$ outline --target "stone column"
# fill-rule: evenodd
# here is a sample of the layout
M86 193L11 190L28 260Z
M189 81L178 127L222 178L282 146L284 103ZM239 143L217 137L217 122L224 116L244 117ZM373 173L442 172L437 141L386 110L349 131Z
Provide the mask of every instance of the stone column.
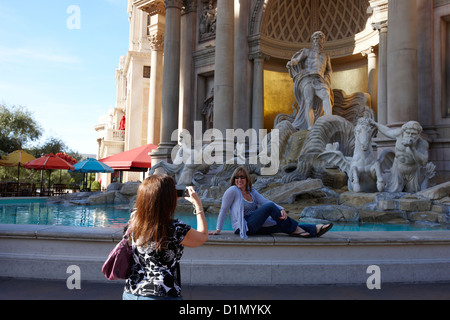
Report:
M142 79L143 77L143 68L146 63L149 64L144 57L132 52L129 65L129 75L127 79L127 85L132 88L129 94L126 110L126 130L125 151L138 147L142 145L142 118L144 106L143 92L144 88Z
M178 129L179 96L180 72L180 23L182 0L165 0L166 15L164 45L164 61L162 95L161 130L161 141L157 149L151 154L152 158L152 164L162 161L171 162L171 151L178 141L172 141L171 137L173 132Z
M387 79L388 97L388 104L387 121L389 125L398 125L411 120L418 120L418 91L417 58L418 54L417 43L417 0L389 0L389 14L388 21L389 25L388 38L388 74Z
M161 99L162 93L163 63L164 33L157 33L150 36L151 46L152 46L151 63L151 73L150 82L149 103L148 128L148 137L147 142L156 145L160 144L161 118Z
M234 75L234 92L233 125L235 129L240 128L245 131L251 126L251 101L249 84L251 77L251 66L248 57L249 52L248 39L248 19L250 11L250 0L239 0L239 5L237 15L235 28L236 32L235 41L235 52Z
M418 6L418 19L417 23L418 31L418 73L420 76L418 79L418 89L419 121L429 137L432 136L436 137L436 133L433 128L435 124L434 113L437 112L433 110L434 91L433 82L434 84L433 65L434 51L433 46L435 45L433 40L434 34L434 22L431 18L434 12L434 6L437 1L421 0L417 0Z
M371 105L377 115L377 105L378 91L377 89L378 85L377 81L378 77L377 62L377 56L374 47L370 47L370 48L362 52L362 56L367 56L368 68L368 92L371 97Z
M260 52L257 53L251 54L250 58L253 59L253 87L252 92L253 96L252 105L252 128L256 130L263 129L264 127L264 61L270 58Z
M216 39L215 58L214 91L214 128L219 129L225 137L225 130L233 128L233 91L234 69L234 1L230 0L218 0L217 5Z
M374 28L378 30L380 39L379 43L378 62L378 98L377 105L378 103L377 112L378 115L377 120L378 122L385 125L387 124L387 21L381 22L374 25Z
M181 62L180 79L180 95L179 128L186 129L193 134L193 105L194 81L193 77L194 73L193 64L193 55L196 27L195 29L197 6L197 0L189 0L185 2L185 8L184 13L181 18Z

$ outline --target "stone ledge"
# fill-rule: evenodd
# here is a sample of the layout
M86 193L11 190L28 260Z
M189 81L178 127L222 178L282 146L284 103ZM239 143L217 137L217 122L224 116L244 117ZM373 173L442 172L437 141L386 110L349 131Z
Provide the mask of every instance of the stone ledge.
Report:
M318 284L359 283L364 284L367 279L367 266L374 264L380 265L383 283L394 282L423 282L450 281L450 231L378 232L330 232L320 238L304 239L294 238L281 234L251 237L245 241L232 232L227 231L217 236L212 236L203 246L196 248L186 248L181 262L183 284L222 285L234 284L239 285ZM101 272L102 265L122 233L121 228L99 228L22 225L0 225L0 272L3 276L21 278L60 279L65 281L68 277L67 268L72 264L80 267L83 280L107 281Z
M249 236L245 241L231 231L224 231L219 235L214 236L210 235L208 241L203 245L259 246L263 245L274 246L294 246L349 245L380 244L387 245L392 244L396 245L400 243L404 244L431 243L450 243L450 231L442 230L437 231L380 231L358 232L330 232L320 238L295 238L284 234L264 235ZM107 241L118 242L122 236L122 228L116 228L67 227L61 226L21 225L5 224L0 224L0 238L17 238L49 240L73 240L101 242Z
M87 240L98 241L119 241L122 237L122 228L105 228L58 226L36 225L5 224L0 224L0 238L23 238L46 239L71 240L78 240L83 241Z

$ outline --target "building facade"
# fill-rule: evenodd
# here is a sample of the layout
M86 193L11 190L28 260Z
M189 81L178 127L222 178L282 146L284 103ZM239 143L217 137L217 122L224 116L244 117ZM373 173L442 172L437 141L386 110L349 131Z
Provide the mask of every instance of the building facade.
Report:
M320 29L326 36L325 51L330 55L333 70L332 87L350 93L365 92L370 94L372 107L379 123L395 127L412 120L418 121L424 129L424 134L430 145L429 160L436 165L436 183L450 180L450 76L450 0L213 0L128 0L128 10L130 21L130 46L117 71L117 104L113 116L116 127L123 114L126 118L122 152L147 143L158 145L157 151L152 154L153 161L169 160L172 149L178 142L171 136L175 129L184 129L194 133L194 121L202 122L202 131L212 127L224 131L228 129L272 129L275 116L280 113L291 113L294 101L293 84L285 65L299 49L311 47L311 35ZM394 142L380 135L374 140L378 149L394 146ZM99 157L108 156L106 149L107 140L99 138ZM129 173L124 179L138 180L141 176Z

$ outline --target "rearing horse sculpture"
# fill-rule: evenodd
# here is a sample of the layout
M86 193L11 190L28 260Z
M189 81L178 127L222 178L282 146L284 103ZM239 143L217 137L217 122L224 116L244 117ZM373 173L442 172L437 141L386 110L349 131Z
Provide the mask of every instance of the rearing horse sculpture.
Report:
M384 151L378 159L375 156L372 146L372 139L375 129L371 124L368 118L359 118L355 130L355 147L353 157L345 157L338 149L340 143L328 144L326 150L318 158L336 166L342 171L346 173L348 177L348 187L350 191L359 192L383 192L385 185L382 175L385 168L390 168L393 161L393 155L391 150Z

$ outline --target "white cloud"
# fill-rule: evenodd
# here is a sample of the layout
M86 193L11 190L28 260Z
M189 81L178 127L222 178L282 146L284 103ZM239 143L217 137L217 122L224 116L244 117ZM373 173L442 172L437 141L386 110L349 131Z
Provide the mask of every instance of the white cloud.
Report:
M4 62L13 63L19 63L30 62L30 59L32 63L41 62L49 62L61 64L67 64L72 65L81 63L81 59L79 57L72 55L53 53L55 52L47 52L34 48L20 47L22 48L0 48L0 60Z

